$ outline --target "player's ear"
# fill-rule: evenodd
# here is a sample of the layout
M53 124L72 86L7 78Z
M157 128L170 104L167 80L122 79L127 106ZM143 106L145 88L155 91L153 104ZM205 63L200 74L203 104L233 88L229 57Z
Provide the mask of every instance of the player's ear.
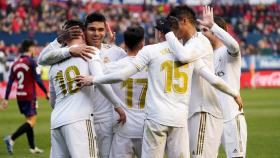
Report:
M144 47L145 43L145 42L144 38L140 43L140 48Z

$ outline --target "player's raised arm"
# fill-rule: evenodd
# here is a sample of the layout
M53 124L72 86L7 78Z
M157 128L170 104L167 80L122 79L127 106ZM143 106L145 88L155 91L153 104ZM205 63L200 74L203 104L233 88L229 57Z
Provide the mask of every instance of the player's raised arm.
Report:
M240 96L239 92L232 89L226 84L224 80L217 76L213 73L212 73L210 69L206 67L205 63L200 59L194 62L195 71L197 71L199 75L209 82L212 86L221 91L233 97L237 104L238 104L239 108L239 110L241 110L243 106L242 100Z
M202 26L208 28L212 33L213 31L214 35L218 37L223 43L227 48L230 55L234 56L238 56L240 51L239 45L237 41L226 31L226 27L224 28L219 27L215 22L215 21L219 19L217 18L216 17L214 21L213 8L209 6L205 6L203 10L203 16L202 20L200 19L197 20Z
M38 63L41 65L52 65L59 62L60 61L71 56L69 52L69 48L61 48L61 44L58 43L56 38L55 40L47 45L40 53L38 59Z
M177 30L178 28L178 22L176 18L174 17L168 17L166 18L162 18L158 20L156 25L155 27L157 30L165 35L166 40L168 43L175 56L180 62L185 63L189 63L196 60L201 57L207 54L198 50L200 43L200 41L195 40L197 39L192 40L192 42L189 42L184 45L181 43L172 31L173 30Z
M60 43L64 43L68 40L76 39L76 38L80 37L83 32L82 31L79 27L75 26L74 26L67 29L63 30L60 34L57 39L56 39L44 48L40 54L38 59L38 63L41 65L52 65L57 63L64 59L68 58L72 56L76 57L80 57L86 60L91 58L90 53L93 53L92 47L85 45L78 45L71 47L60 47L63 45Z

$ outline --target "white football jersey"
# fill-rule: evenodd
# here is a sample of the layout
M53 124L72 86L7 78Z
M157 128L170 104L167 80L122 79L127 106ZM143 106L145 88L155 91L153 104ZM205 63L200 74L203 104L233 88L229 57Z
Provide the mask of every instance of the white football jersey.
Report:
M230 87L231 88L237 91L241 90L240 89L240 85L241 67L241 57L240 52L238 56L233 56L228 53L227 48L228 47L224 46L219 48L214 51L214 58L215 74L223 79ZM232 97L219 91L217 91L218 96L223 112L224 121L228 121L233 119L233 118L244 111L238 111L238 106L237 104Z
M97 89L96 88L95 92L93 100L94 109L95 123L100 122L107 121L112 119L113 107L109 100L105 98L101 92ZM128 56L127 55L123 49L114 45L104 44L102 44L100 51L100 56L105 66L104 68L106 69L106 63L113 62L111 61L116 61L126 56Z
M95 69L99 69L103 67L99 67L92 68L92 62L98 62L102 63L102 62L99 56L98 50L96 55L92 55L92 59L87 62L80 58L74 58L76 57L69 58L63 61L52 66L49 73L50 83L50 89L55 92L55 103L54 108L51 115L51 129L53 129L67 124L86 119L88 119L93 112L93 102L92 98L94 95L93 90L93 86L84 87L81 89L77 86L75 81L75 77L79 75L93 75Z
M114 91L117 95L126 105L124 109L126 113L127 120L124 125L118 124L116 130L118 134L124 137L131 138L142 138L144 125L145 113L144 109L145 105L145 101L148 83L148 76L147 69L145 69L137 73L126 80L120 83L112 84L111 85ZM106 64L106 68L104 72L106 74L112 73L116 71L120 70L127 65L132 61L134 57L128 56L124 58L117 61ZM118 118L118 114L114 113L115 118Z
M147 115L147 119L150 119L160 124L168 126L179 127L185 127L186 125L189 100L191 89L189 85L191 84L191 78L193 70L193 64L182 64L176 60L174 55L170 50L169 44L165 41L157 44L145 46L142 50L140 50L136 56L133 61L138 70L142 70L148 65L148 88L147 92L146 99L145 111Z
M194 71L192 78L192 91L190 99L189 115L189 119L194 113L199 112L203 112L201 111L207 112L215 116L215 117L222 118L222 111L216 94L216 90L213 86L200 76L198 72ZM200 46L200 51L202 51L208 54L209 55L204 56L201 58L210 70L214 73L213 49L210 42L205 36L200 33L199 32L197 38L201 41ZM191 41L190 39L186 44Z

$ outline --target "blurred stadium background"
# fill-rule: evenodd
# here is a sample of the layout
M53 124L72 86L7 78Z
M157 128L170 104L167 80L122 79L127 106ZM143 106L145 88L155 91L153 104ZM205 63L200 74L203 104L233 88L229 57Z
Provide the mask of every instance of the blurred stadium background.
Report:
M280 158L280 149L280 70L280 0L74 0L70 1L64 0L0 0L0 97L4 96L10 65L16 59L20 42L24 39L28 38L36 40L38 44L37 53L34 55L35 59L44 46L55 39L65 20L70 19L79 19L83 20L87 14L96 11L104 13L113 31L116 32L116 44L122 46L123 39L122 34L128 26L139 24L145 28L146 37L146 44L150 44L154 43L153 21L161 15L166 15L172 6L180 4L186 4L192 6L197 13L199 19L204 4L211 4L214 8L215 15L225 18L228 23L228 28L230 32L239 42L242 54L242 68L241 87L244 88L241 92L245 103L245 113L247 118L248 128L248 158ZM38 146L43 148L46 152L42 155L35 156L38 157L48 157L50 147L49 136L49 120L51 109L45 100L39 99L40 106L37 126L35 127ZM5 111L0 111L0 137L7 135L24 120L19 114L15 100L10 103L9 109ZM19 158L32 157L28 152L26 142L22 136L16 143L14 156ZM48 83L48 67L41 67L41 76L47 86ZM2 142L0 142L0 158L8 156ZM14 85L10 98L15 98L15 87ZM220 157L225 157L222 151ZM39 96L44 95L39 91Z

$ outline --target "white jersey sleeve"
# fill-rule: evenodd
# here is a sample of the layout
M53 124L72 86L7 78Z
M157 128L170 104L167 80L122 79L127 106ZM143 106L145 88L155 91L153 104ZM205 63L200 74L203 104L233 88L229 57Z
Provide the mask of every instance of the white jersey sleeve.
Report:
M54 80L50 80L49 82L49 86L50 100L50 104L53 109L55 105L56 96L55 89L53 81Z
M239 96L238 95L239 93L230 88L222 79L214 74L210 69L205 66L207 65L203 62L204 61L200 59L194 62L194 67L195 71L197 71L200 76L207 80L208 84L209 83L217 89L233 97Z
M38 59L38 63L41 65L52 65L57 63L62 60L71 56L69 52L69 48L67 47L65 47L61 48L61 44L58 43L57 40L55 40L49 44L43 49L39 55Z
M240 50L238 42L227 32L221 28L216 24L214 24L211 29L211 30L223 43L227 48L228 50L229 55L233 56L234 57L238 56L239 54L240 56Z
M95 50L96 48L95 55L92 54L91 56L92 56L91 60L89 62L89 66L90 74L93 75L99 76L103 76L103 68L101 62L100 54L99 49L98 51L96 47ZM119 98L116 95L113 91L112 87L109 85L99 85L97 87L104 96L112 103L115 108L119 107L123 104Z
M138 73L137 72L142 70L148 65L149 61L149 57L147 52L144 47L143 49L139 51L139 52L131 63L129 63L120 71L109 74L103 76L97 77L93 79L93 84L103 84L114 83L123 81L127 79L134 74Z
M200 51L200 49L199 51L201 42L199 38L195 37L199 35L195 35L183 46L175 36L173 32L170 32L165 35L167 41L170 46L172 51L174 51L174 54L178 60L184 63L189 63L198 59L208 54L206 53L208 52Z

